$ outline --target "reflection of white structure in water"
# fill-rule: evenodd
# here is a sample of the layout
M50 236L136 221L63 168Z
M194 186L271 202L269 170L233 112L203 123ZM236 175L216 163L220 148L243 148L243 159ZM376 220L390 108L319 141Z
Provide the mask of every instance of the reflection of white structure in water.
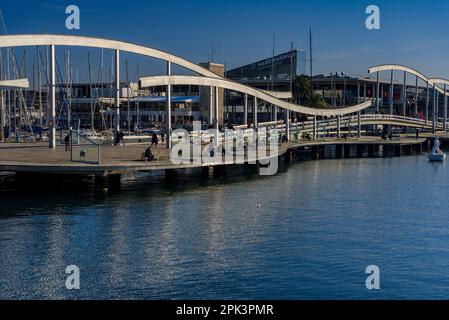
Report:
M173 143L170 155L170 160L173 165L190 165L191 163L202 166L240 164L258 164L259 166L261 175L275 175L278 171L278 158L280 154L279 149L281 139L278 129L274 128L238 129L226 130L224 134L214 129L210 129L206 131L201 131L201 122L194 122L194 131L191 133L183 129L177 129L172 134L172 139Z
M432 161L443 161L445 160L447 155L440 149L441 144L438 138L437 137L434 141L434 146L430 155L429 156L429 160Z

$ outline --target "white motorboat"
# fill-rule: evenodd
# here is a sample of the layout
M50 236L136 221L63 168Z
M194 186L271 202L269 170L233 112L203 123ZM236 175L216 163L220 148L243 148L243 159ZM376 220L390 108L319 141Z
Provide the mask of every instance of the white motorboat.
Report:
M440 162L445 161L447 156L440 148L441 144L438 138L437 137L434 141L434 146L430 155L428 156L429 160L429 161L436 162Z

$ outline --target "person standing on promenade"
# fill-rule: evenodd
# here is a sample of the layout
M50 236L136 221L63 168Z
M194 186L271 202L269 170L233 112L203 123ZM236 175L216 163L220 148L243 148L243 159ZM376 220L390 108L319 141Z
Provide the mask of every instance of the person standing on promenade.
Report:
M156 133L153 133L152 136L151 147L153 147L153 144L157 149L158 145L158 137Z
M68 133L65 138L64 140L65 144L65 150L66 152L71 151L70 144L71 136L70 138L70 133Z
M123 142L123 146L126 147L125 141L124 138L125 134L123 132L119 131L119 133L118 131L116 135L115 144L113 145L118 146L120 146L120 143Z

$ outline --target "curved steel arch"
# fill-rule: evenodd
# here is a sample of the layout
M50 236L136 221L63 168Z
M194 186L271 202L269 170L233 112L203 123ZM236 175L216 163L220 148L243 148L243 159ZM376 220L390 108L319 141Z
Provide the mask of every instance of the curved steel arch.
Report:
M65 35L52 35L30 34L28 35L14 35L0 36L0 48L10 47L33 46L72 46L89 47L109 49L133 53L166 61L180 66L199 74L204 77L196 77L198 83L203 83L208 86L218 86L231 89L249 94L273 104L286 109L310 115L325 116L334 116L357 112L371 106L371 102L369 101L356 106L340 109L327 110L310 108L296 105L279 99L275 97L276 94L271 94L229 81L202 67L194 63L174 55L155 49L135 44L119 41L92 37ZM171 84L164 81L162 84Z
M436 85L437 84L444 84L446 80L447 83L445 84L449 84L449 80L442 79L438 78L429 78L422 73L412 68L401 65L391 64L387 64L383 65L380 65L372 67L368 70L368 73L372 73L384 71L392 71L390 70L399 71L403 71L411 74L416 76L426 82L430 85L434 85L435 83L436 88L436 90L440 93L445 95L449 95L449 92L445 92L444 90L437 86Z
M195 85L202 86L217 87L247 94L282 108L304 114L316 116L336 116L349 114L358 112L372 106L372 99L354 106L338 109L319 109L297 105L277 98L267 93L245 85L222 78L215 78L192 76L156 76L152 77L144 77L140 79L141 87L148 87L173 85Z
M368 73L372 73L384 71L392 71L390 70L399 71L403 71L409 73L418 77L427 82L429 78L420 72L412 68L406 66L393 64L387 64L383 65L380 65L369 68Z
M428 80L430 84L444 84L449 85L449 80L441 78L429 78Z
M213 77L219 77L214 73L194 63L180 57L155 49L131 43L113 40L82 36L60 35L47 35L38 34L34 35L14 35L0 36L0 48L11 47L36 46L44 46L48 45L61 46L71 46L88 47L118 50L132 53L167 61L177 65L181 66L204 76Z
M5 80L0 80L0 88L7 88L9 89L14 88L18 88L25 89L29 88L29 83L28 79L24 78L26 79Z

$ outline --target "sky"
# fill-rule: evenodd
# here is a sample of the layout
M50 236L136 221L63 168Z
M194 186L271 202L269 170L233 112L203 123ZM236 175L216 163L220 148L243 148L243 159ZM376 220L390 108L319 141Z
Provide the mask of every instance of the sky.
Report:
M337 1L321 0L279 0L275 1L261 0L216 0L124 1L84 0L80 1L32 0L0 0L0 5L8 34L48 33L95 36L137 43L166 51L195 62L209 61L213 50L216 62L226 63L228 69L250 63L271 56L274 36L276 53L288 51L292 41L295 48L309 51L309 26L313 31L314 74L328 74L332 72L343 72L355 76L365 76L370 66L387 63L403 64L414 68L429 76L449 78L449 68L447 31L449 27L449 1L439 0L341 0ZM73 31L65 28L65 8L72 4L79 6L81 13L81 29ZM381 15L381 30L369 30L365 28L366 8L370 4L378 5ZM130 65L142 65L142 73L157 73L150 64L146 65L146 61L130 56ZM87 60L83 52L78 58L74 52L73 60L80 64ZM94 65L98 63L98 52L93 52Z

